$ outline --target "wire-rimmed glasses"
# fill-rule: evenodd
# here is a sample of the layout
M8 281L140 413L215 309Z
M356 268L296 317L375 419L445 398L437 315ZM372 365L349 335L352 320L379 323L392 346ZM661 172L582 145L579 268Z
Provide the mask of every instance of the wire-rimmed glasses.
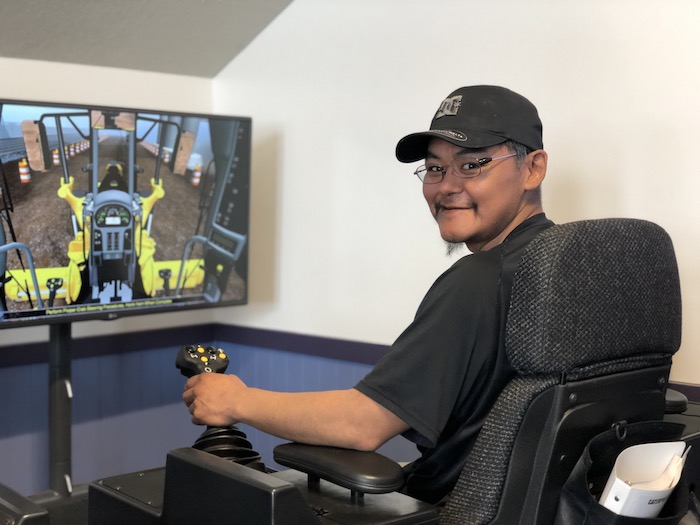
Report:
M516 156L516 152L511 154L495 157L487 157L477 158L472 156L462 155L455 157L449 164L456 176L464 179L473 178L479 175L483 166L493 161ZM424 184L433 184L441 182L446 175L447 167L436 164L432 164L428 163L417 168L414 173Z

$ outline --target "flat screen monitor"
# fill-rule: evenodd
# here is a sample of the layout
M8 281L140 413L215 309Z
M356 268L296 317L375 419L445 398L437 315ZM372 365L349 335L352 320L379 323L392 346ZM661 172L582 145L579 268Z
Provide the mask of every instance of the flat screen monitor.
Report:
M178 113L125 108L72 105L0 100L0 217L0 328L99 319L247 303L248 291L248 255L251 119L247 117Z

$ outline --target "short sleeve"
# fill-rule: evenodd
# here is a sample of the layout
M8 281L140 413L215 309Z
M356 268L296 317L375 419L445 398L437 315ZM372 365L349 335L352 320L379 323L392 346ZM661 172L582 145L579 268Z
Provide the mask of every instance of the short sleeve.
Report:
M454 411L470 411L463 403L477 402L484 378L489 376L497 345L498 299L500 264L499 249L479 254L473 254L459 260L435 282L420 305L414 320L396 340L388 353L355 388L395 414L412 428L404 436L422 446L431 447L435 445Z

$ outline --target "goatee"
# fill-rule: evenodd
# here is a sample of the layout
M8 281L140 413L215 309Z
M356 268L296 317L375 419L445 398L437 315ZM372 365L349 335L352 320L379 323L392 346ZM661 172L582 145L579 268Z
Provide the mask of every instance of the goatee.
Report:
M456 253L465 248L465 244L462 242L458 242L460 243L445 241L446 247L446 255L450 256Z

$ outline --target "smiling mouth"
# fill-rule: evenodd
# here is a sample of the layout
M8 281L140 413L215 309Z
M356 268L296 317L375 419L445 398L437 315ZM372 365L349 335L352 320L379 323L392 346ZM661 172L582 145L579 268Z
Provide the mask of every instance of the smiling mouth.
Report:
M475 210L477 206L473 205L457 206L445 206L438 204L435 208L436 216L442 213L458 212L462 211Z

